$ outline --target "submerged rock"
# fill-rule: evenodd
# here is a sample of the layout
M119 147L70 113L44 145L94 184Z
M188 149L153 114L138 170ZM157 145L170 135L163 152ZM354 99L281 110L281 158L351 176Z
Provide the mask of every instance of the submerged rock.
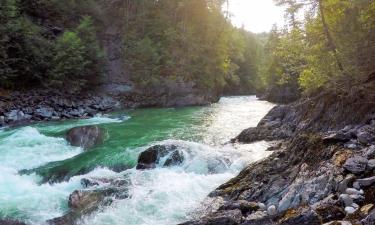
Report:
M76 190L69 196L68 203L70 210L68 213L62 216L46 221L47 225L71 225L76 224L76 222L84 216L88 215L99 209L104 206L110 205L113 201L113 199L123 199L129 197L128 192L127 186L115 187L111 186L103 189L91 190Z
M97 126L81 126L83 127L78 127L70 129L67 133L67 140L71 145L84 148L86 150L95 146L96 145L101 144L104 140L104 135L105 135L103 130Z
M182 163L184 159L184 156L182 151L178 150L177 146L173 145L156 145L149 148L144 151L139 155L138 162L136 168L136 169L140 170L141 169L151 169L156 168L156 164L160 163L161 158L166 157L167 157L162 166L171 166L178 165Z

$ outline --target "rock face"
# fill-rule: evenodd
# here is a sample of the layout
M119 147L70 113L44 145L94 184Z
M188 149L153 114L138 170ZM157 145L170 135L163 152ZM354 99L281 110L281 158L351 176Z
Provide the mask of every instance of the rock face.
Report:
M106 112L120 108L121 108L121 102L102 93L95 92L91 93L90 92L77 94L73 94L57 90L29 90L31 91L19 92L13 92L6 96L0 96L0 126L5 125L23 125L31 122L57 120L75 118L84 118L91 117L100 112Z
M279 86L275 85L267 90L266 91L262 96L261 98L268 101L277 103L286 104L293 102L297 100L301 97L301 94L298 88L298 87L283 86Z
M173 145L156 145L149 148L140 154L136 168L137 169L151 169L156 168L156 165L161 162L160 161L163 157L167 157L164 162L162 166L169 166L178 165L182 163L184 159L184 157L183 153L179 150L177 146Z
M359 143L361 139L366 144L374 143L371 137L373 137L373 125L370 124L371 120L375 117L374 106L373 107L371 96L365 96L364 99L356 99L353 97L337 97L331 94L323 93L308 99L302 99L292 104L275 106L259 123L257 127L244 130L239 136L232 140L247 143L262 140L271 140L284 139L292 137L297 133L310 132L332 132L325 135L336 135L331 137L331 141L334 139L341 142L353 138L357 139L358 133L363 137L358 139ZM341 130L342 134L335 134L331 131L338 131Z
M67 133L67 140L71 145L84 148L86 150L91 148L98 144L101 144L104 140L105 133L102 129L96 126L84 126L82 127L78 127L70 129Z
M5 219L0 219L0 224L3 225L26 225L25 223L18 221L11 220Z
M185 224L193 224L206 225L211 224L210 219L235 209L240 210L242 215L240 220L235 220L237 216L225 219L232 220L241 225L250 224L258 225L263 224L291 225L300 224L338 224L340 220L344 224L374 224L374 218L372 208L375 203L375 190L374 171L371 160L375 157L374 137L375 121L375 108L373 104L375 95L358 94L359 98L353 96L339 97L325 93L321 93L309 99L302 99L289 105L281 105L274 108L261 120L257 127L247 129L231 141L247 143L263 140L282 140L280 144L272 148L273 153L267 158L249 165L237 176L219 187L208 196L214 199L220 199L218 210L210 211L201 218ZM244 205L255 202L266 207L262 209L243 211L238 208L226 206L236 206L239 201Z

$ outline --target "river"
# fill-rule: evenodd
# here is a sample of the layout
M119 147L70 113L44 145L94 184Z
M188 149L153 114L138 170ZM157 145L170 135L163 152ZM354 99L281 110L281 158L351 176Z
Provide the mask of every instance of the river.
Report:
M43 224L46 220L63 215L68 209L67 197L76 189L83 189L79 181L83 178L96 177L127 178L130 182L129 193L131 198L119 200L84 219L81 223L89 225L172 225L188 220L209 193L219 185L237 175L246 164L263 158L269 154L266 150L268 144L264 142L242 145L226 143L244 129L256 125L263 116L274 106L270 103L258 100L253 96L241 96L239 97L224 97L217 103L201 107L167 108L138 109L119 112L87 119L43 123L11 129L0 130L0 218L9 218L21 220L29 224ZM178 145L188 156L181 165L167 168L161 167L151 170L139 171L134 168L139 154L150 145L172 143ZM64 139L65 132L72 127L96 124L106 130L106 138L104 143L86 153L80 148L70 146ZM35 174L27 175L19 175L18 171L40 167L43 174L51 174L57 171L65 171L73 177L69 180L52 184L47 183L41 184L41 177ZM120 172L109 170L120 165L130 168Z

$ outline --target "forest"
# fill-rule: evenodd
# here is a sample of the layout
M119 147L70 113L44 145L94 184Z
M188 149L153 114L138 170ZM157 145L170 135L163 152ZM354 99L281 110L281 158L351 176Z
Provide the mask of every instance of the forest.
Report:
M310 94L321 88L333 89L339 91L348 91L350 86L367 78L370 73L375 71L373 62L375 57L375 2L371 0L274 0L279 5L285 7L287 24L283 27L275 27L267 34L254 34L243 29L234 27L230 21L230 14L225 10L225 0L151 0L129 1L122 1L123 10L120 16L123 32L121 51L124 59L121 63L126 67L130 74L131 82L141 87L159 86L166 80L185 82L193 81L198 87L222 93L240 89L250 92L263 92L276 87L293 89L296 93ZM37 87L70 87L72 92L91 88L89 83L103 75L102 67L105 63L106 55L102 48L103 40L101 33L103 29L102 7L103 1L72 0L68 1L48 0L1 0L0 17L1 22L0 41L0 86L4 89L25 89Z
M260 49L255 35L242 29L232 27L227 15L222 14L222 0L181 0L177 1L171 0L160 1L150 0L121 1L123 9L117 20L122 20L121 28L125 31L122 38L121 53L124 59L122 62L131 73L131 81L141 87L158 86L165 79L186 82L193 81L200 87L221 90L229 86L238 85L248 89L253 89ZM0 79L2 88L13 89L39 86L48 87L70 86L75 92L90 87L90 81L102 75L101 66L105 61L106 56L101 46L103 41L101 34L103 27L102 6L106 2L78 0L71 1L45 0L1 0L0 16L1 20Z

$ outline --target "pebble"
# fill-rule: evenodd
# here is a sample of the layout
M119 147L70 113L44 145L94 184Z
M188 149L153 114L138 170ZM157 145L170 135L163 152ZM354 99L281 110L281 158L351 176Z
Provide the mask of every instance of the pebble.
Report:
M265 211L266 209L266 205L263 203L258 203L258 206L260 210Z
M356 209L355 208L351 206L347 206L346 208L345 206L345 212L348 214L352 214L356 212Z
M353 203L353 199L351 198L350 197L348 194L342 194L340 195L340 199L344 204L346 206L351 206Z
M274 205L272 205L268 207L267 212L270 216L276 215L277 213L276 206Z
M375 159L371 159L373 160L369 160L367 165L367 169L370 170L370 171L375 169Z
M371 177L370 177L362 179L358 179L357 181L361 187L367 187L373 185L375 182L375 176Z
M345 192L350 195L360 195L364 194L364 191L362 190L358 190L354 188L347 188Z
M356 181L353 183L353 187L358 190L360 189L360 185L358 181Z

